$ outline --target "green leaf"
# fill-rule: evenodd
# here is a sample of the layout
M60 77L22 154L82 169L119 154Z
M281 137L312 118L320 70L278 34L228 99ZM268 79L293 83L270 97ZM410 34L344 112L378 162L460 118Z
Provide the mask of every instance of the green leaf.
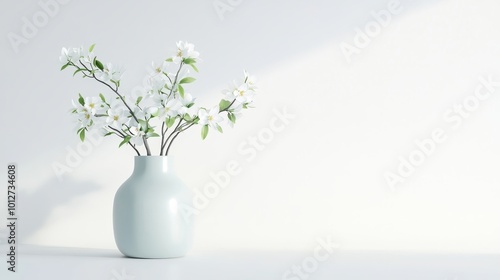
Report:
M166 124L168 128L172 127L174 125L176 118L171 118L173 117L169 118L166 120Z
M104 96L101 92L99 95L99 96L101 100L105 103L106 103L106 101Z
M229 108L229 107L231 103L232 102L230 102L226 100L222 99L219 104L219 111L223 111Z
M78 102L83 106L85 105L85 103L84 99L80 93L79 96Z
M153 132L153 133L148 134L148 137L159 137L160 135L156 133Z
M228 113L228 119L234 124L236 120L236 117L233 113L229 112Z
M140 119L138 121L142 128L148 128L148 122L144 120Z
M216 126L217 130L221 133L223 133L222 127L218 124L216 124Z
M179 84L190 83L194 82L196 79L192 77L186 77L182 79L179 82Z
M196 60L193 58L187 58L183 59L183 62L186 64L191 64L196 63Z
M95 59L94 62L95 66L102 71L103 71L104 67L102 63L103 62L98 61L100 60Z
M201 132L201 136L203 140L207 137L209 129L208 125L204 125L202 128Z
M123 146L125 144L129 143L129 142L131 138L131 136L126 136L123 140L119 145L119 147Z
M194 71L199 72L198 68L193 64L189 64L193 69Z
M95 44L92 44L89 48L88 52L89 50L89 53L92 52L95 46Z
M191 58L187 58L183 60L184 63L191 66L196 72L199 72L197 67L195 66L196 60L197 59Z
M139 96L136 101L136 105L137 105L142 101L143 97L141 96Z
M184 94L185 92L183 87L179 84L178 86L178 90L181 97L182 98L184 98Z
M183 118L185 118L183 119L189 122L192 121L192 117L188 114L186 114L188 113L184 114Z
M69 66L69 62L68 64L63 65L60 70L62 71L63 70Z
M78 72L84 71L84 69L82 68L78 68L80 69L75 70L73 74L74 77Z
M105 134L104 137L114 134L113 132L109 132Z
M171 62L173 62L173 59L172 58L168 58L164 61Z
M86 129L82 129L80 132L79 137L80 135L80 139L83 143L85 139L85 133Z

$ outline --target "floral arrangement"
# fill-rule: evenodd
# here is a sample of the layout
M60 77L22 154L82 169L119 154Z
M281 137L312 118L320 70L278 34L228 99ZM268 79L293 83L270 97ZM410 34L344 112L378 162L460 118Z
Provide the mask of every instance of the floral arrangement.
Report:
M90 129L98 129L104 136L115 135L121 139L119 146L128 145L140 156L140 149L143 145L147 156L151 155L149 143L150 138L160 138L161 143L159 155L168 155L172 142L177 138L179 134L196 125L201 125L201 138L205 139L210 129L215 129L222 133L224 125L232 127L243 110L251 107L256 90L254 78L245 71L243 82L235 82L227 89L222 92L224 96L217 105L209 108L199 107L195 104L195 98L185 90L186 85L195 81L194 77L189 76L189 70L186 66L198 72L196 64L200 54L194 50L194 45L186 42L178 42L175 54L158 64L153 62L153 72L147 76L148 86L142 94L133 98L120 93L120 83L122 75L122 69L110 63L103 63L93 52L95 44L86 49L80 48L63 48L60 58L62 65L61 70L68 68L74 68L73 76L81 74L83 78L90 78L100 83L109 89L113 94L113 99L101 94L96 97L83 97L80 93L77 100L73 102L72 113L76 118L78 124L77 133L83 142L86 134Z

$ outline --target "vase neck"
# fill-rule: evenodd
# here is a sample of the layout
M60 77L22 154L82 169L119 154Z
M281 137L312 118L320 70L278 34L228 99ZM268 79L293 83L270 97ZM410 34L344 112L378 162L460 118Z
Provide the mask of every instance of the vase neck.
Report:
M134 169L134 173L147 173L151 172L155 173L162 172L160 173L173 172L173 161L171 157L163 156L135 156Z

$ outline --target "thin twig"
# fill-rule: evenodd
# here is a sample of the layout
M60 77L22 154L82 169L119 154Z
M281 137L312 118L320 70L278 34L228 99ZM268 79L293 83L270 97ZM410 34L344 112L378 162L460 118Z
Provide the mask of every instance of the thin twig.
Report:
M164 143L162 143L163 148L165 147L171 137L177 132L179 127L181 124L183 120L184 119L180 119L177 125L174 129L174 130L167 138ZM168 151L167 149L167 152L163 155L167 155ZM172 142L173 140L173 139L176 137L172 138ZM171 145L167 146L170 147L170 146Z
M110 126L108 126L108 128L114 131L116 135L122 138L125 138L126 136L126 135L117 129L114 128ZM137 149L134 144L133 144L129 142L128 143L136 152L138 156L141 156L140 152Z
M92 74L92 78L106 86L114 92L119 97L122 102L127 108L131 115L138 124L140 122L139 121L133 111L127 103L124 98L118 91L118 85L119 84L115 83L115 88L114 88L109 84L103 81L96 77L95 73L92 72L84 63L80 61L80 64L88 71ZM146 149L147 155L150 156L151 154L150 150L146 136L143 136L142 138ZM146 130L148 129L146 126Z
M161 154L162 156L165 145L162 143L164 143L165 135L168 129L168 126L165 130L165 122L162 122L161 133L161 143L160 156Z

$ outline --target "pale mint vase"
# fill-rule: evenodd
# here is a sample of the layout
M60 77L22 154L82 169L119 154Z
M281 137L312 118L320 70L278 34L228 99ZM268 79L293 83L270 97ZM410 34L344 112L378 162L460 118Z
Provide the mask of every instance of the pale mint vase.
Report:
M187 215L186 209L192 209L192 193L178 177L173 169L171 157L161 156L136 156L133 173L121 186L115 195L113 211L113 222L115 241L118 248L125 256L140 258L171 258L185 256L191 246L193 227L192 215Z

